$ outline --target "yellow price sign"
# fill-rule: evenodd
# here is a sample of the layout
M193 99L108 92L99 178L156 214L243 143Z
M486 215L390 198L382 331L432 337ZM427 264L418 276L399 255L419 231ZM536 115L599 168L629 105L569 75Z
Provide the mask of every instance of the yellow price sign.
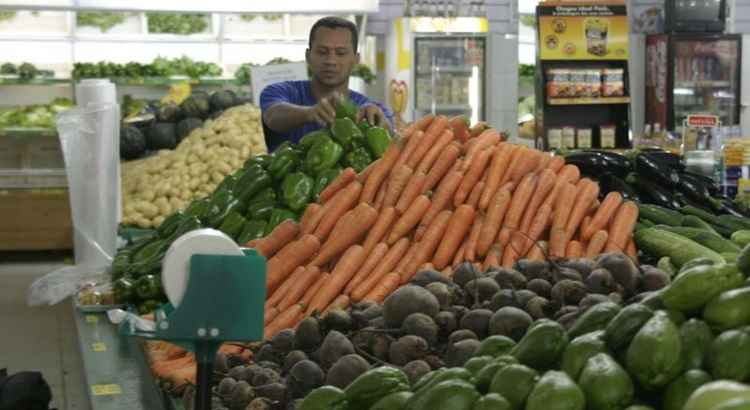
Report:
M106 345L106 344L101 342L97 342L92 344L92 348L94 352L103 352L107 350Z
M91 385L92 394L95 396L116 395L123 394L120 386L116 384L105 384L103 385Z
M85 318L86 323L93 324L99 323L98 322L98 317L94 315L86 315Z

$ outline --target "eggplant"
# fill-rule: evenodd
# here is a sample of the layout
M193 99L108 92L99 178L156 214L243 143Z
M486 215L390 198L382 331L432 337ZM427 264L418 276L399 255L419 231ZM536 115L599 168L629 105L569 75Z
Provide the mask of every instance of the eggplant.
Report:
M719 212L743 218L750 218L750 214L749 214L744 210L739 207L730 200L728 199L723 199L719 205Z
M641 198L645 202L676 210L680 209L681 205L680 201L667 189L639 175L636 179L635 184L637 190Z
M694 180L703 184L709 192L711 196L716 197L720 195L720 190L718 184L714 180L714 179L698 173L687 171L680 172L680 176L686 175L690 177Z
M705 184L700 180L691 175L684 173L679 174L680 182L677 186L677 189L691 199L697 201L704 201L713 199L710 192Z
M604 173L609 172L614 174L622 178L631 170L629 161L626 158L618 159L613 158L600 152L586 151L572 153L565 156L566 164L572 164L577 166L584 175L593 176L598 176Z
M606 196L610 192L615 191L621 193L624 199L640 201L640 197L630 184L629 184L624 180L617 176L608 172L606 172L599 176L598 180L600 187L602 196Z
M667 188L674 188L679 184L680 180L678 172L672 167L656 161L647 155L645 154L638 154L635 159L635 170L639 176L639 180L644 178L658 184L663 185Z
M583 152L592 152L604 157L610 162L617 167L622 170L626 169L630 170L632 166L630 160L625 156L614 152L602 150L590 150L588 149Z
M680 156L670 152L662 151L653 151L644 153L640 155L646 155L651 159L657 162L678 170L684 170L685 167Z

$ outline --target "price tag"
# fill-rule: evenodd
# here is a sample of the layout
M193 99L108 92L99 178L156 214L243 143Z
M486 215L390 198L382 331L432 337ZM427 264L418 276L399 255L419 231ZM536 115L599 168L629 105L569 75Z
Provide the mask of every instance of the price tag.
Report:
M115 384L107 384L105 385L91 385L92 394L95 396L114 395L118 395L123 393L119 385Z
M92 344L92 348L94 352L103 352L107 350L106 345L106 344L101 342L97 342Z
M98 322L98 317L95 315L86 315L85 318L86 323L93 324L99 323Z

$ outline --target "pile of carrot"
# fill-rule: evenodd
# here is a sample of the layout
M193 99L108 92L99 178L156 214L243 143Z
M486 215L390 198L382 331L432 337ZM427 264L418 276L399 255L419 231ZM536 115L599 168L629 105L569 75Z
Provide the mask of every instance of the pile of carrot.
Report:
M360 174L348 168L321 193L319 200L306 209L299 223L287 219L267 237L247 243L268 258L265 337L269 338L284 329L294 327L307 315L366 300L380 302L422 268L436 269L450 276L452 267L464 261L475 263L483 269L493 266L511 267L518 259L571 258L592 257L604 252L621 251L636 256L631 232L638 217L638 207L617 193L610 193L599 203L599 184L582 176L575 165L566 165L564 159L524 146L508 143L501 133L483 123L470 127L464 118L427 115L401 131L401 138L393 142L383 156Z

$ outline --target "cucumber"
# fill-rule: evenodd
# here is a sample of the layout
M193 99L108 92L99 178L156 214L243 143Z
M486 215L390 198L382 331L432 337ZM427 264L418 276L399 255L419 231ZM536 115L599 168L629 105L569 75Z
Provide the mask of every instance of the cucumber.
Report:
M583 335L587 333L605 329L608 323L620 312L621 308L619 305L613 302L604 302L595 305L590 308L581 316L576 320L568 332L569 337L574 338Z
M680 326L680 335L683 346L683 360L686 370L695 369L703 369L709 351L714 339L714 335L707 323L701 320L693 318L688 320Z
M671 260L668 256L664 256L659 259L657 263L657 268L658 268L666 273L671 277L675 276L677 272L677 268L672 264Z
M654 228L650 228L636 232L634 236L636 243L640 249L654 256L658 257L669 256L672 262L678 269L691 260L700 257L705 257L713 260L717 262L725 262L720 254L698 243L678 234L660 229Z
M728 228L734 228L735 231L739 230L743 230L750 229L750 221L746 218L742 218L731 215L721 215L717 217L718 224L724 226Z
M744 247L750 243L750 230L740 230L735 232L731 236L731 240L739 246Z
M673 227L662 225L656 227L658 228L678 234L692 240L713 250L719 253L738 253L742 249L733 242L724 238L717 234L701 228L681 227Z
M655 205L645 204L639 204L639 214L645 219L652 221L657 224L662 224L672 226L681 226L684 218L684 216L679 212Z
M714 340L709 351L708 358L708 367L711 371L712 376L716 379L722 379L738 381L745 381L750 375L750 334L738 329L732 329L724 332L718 335Z
M715 214L713 214L704 210L690 205L686 205L679 210L685 215L692 215L697 217L710 224L715 225L719 222Z
M740 253L734 252L723 252L719 254L728 262L731 262L736 261L739 257Z
M750 324L750 287L743 287L741 288L729 290L722 293L708 302L703 311L703 318L713 329L721 331L727 330L745 325Z
M665 307L687 313L691 313L703 308L709 301L723 292L741 286L745 280L744 276L740 273L736 266L732 264L716 264L696 266L679 274L675 280L664 290L662 296Z
M686 215L683 220L682 226L687 227L698 228L706 230L714 233L718 235L718 232L708 223L698 217L694 215Z
M628 306L624 308L616 315L612 319L607 325L605 329L604 337L608 347L614 351L618 351L627 347L630 343L635 335L646 322L651 319L654 313L652 309L642 304L637 303Z

